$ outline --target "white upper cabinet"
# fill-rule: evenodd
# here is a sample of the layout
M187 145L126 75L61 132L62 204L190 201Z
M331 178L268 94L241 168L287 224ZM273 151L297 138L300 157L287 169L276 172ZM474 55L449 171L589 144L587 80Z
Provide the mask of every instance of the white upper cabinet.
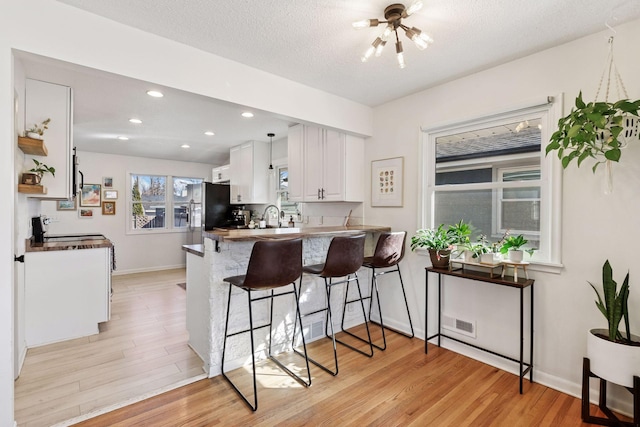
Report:
M212 169L212 180L211 182L215 183L224 182L228 182L230 179L230 165L228 164L229 165L225 165L215 168Z
M364 139L351 136L338 132L310 126L297 125L289 129L288 143L289 163L289 199L293 201L318 202L348 201L361 203L364 199Z
M230 166L231 204L246 204L269 203L269 178L268 174L269 160L269 144L256 141L251 141L244 144L231 148L230 153Z
M48 152L47 156L25 155L25 163L24 172L34 167L33 158L55 169L55 178L46 173L41 182L47 189L47 194L43 195L31 196L46 199L68 199L72 197L72 175L73 171L72 162L72 91L70 87L30 79L26 79L25 112L25 127L29 128L36 124L40 124L49 117L51 120L43 136Z

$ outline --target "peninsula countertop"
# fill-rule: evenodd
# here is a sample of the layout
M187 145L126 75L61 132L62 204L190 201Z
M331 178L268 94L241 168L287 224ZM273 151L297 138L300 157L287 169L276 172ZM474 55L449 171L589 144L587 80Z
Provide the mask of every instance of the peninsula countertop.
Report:
M89 235L77 234L68 234L70 235L52 236L47 236L44 243L37 243L31 238L26 240L25 252L42 252L53 251L76 250L102 248L112 248L113 244L110 240L101 235L93 234Z
M361 233L370 233L391 231L391 228L387 226L363 225L353 225L351 226L324 226L293 228L277 228L255 229L216 229L204 231L203 235L208 238L221 242L236 242L262 240L287 239L301 237L336 236L345 235L351 235Z

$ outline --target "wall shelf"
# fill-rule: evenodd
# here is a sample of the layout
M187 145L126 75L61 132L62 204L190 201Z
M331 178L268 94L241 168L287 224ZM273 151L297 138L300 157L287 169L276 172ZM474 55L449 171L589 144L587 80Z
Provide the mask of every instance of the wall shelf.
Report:
M47 188L42 185L19 184L18 184L18 192L20 193L33 194L47 194Z
M21 150L26 154L41 156L47 156L48 152L47 148L43 140L26 137L18 137L18 145Z

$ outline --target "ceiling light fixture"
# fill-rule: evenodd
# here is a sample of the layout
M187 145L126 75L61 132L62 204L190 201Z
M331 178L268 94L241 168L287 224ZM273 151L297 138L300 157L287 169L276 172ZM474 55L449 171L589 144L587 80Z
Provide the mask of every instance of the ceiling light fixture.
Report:
M371 27L376 27L380 24L387 24L384 30L373 42L361 58L362 62L366 62L369 58L375 54L376 58L380 56L387 42L388 37L395 32L396 44L395 42L397 60L400 68L405 68L406 64L404 58L403 47L398 35L398 28L404 30L406 36L413 41L416 46L421 50L426 49L433 41L433 39L416 27L408 27L402 23L402 19L406 18L421 9L423 5L422 1L416 0L407 8L402 4L392 4L386 7L384 11L384 16L386 20L368 19L355 22L352 24L355 29L361 29Z
M125 136L118 136L117 139L120 140L125 141L129 140L129 138Z
M204 134L208 136L214 136L215 134L214 132L210 131L205 131Z
M185 149L190 148L190 145L186 144L182 144L184 145L181 145L181 148Z
M272 159L272 151L273 137L276 135L273 133L268 133L267 135L270 139L270 164L268 169L271 170L273 170Z
M162 92L154 90L150 90L146 92L148 95L153 97L160 98L164 96Z
M142 122L142 120L136 118L133 118L129 119L129 122L136 124L141 124Z
M244 112L243 111L242 116L246 118L250 118L254 117L253 113L249 112Z

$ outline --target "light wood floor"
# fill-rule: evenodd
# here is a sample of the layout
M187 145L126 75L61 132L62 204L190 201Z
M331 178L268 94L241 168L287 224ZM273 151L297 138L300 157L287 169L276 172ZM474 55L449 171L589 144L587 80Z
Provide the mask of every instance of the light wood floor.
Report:
M83 427L100 426L297 426L306 425L345 426L554 426L580 426L580 400L538 384L525 382L524 395L518 394L518 380L516 376L444 349L431 346L428 356L424 354L424 341L417 339L412 340L391 333L388 349L384 352L377 351L371 360L339 345L340 374L335 378L312 365L312 387L304 388L269 362L263 362L258 369L258 410L254 414L221 377L206 379L78 424ZM330 354L330 340L313 343L315 357L322 351L324 355ZM250 374L241 369L233 372L249 380ZM600 415L593 406L592 413ZM296 366L303 366L298 358Z
M114 276L112 283L113 291L111 320L100 325L100 333L92 336L29 349L21 374L15 384L15 417L20 427L47 426L145 395L203 374L202 361L187 345L188 335L186 329L186 292L175 284L185 281L185 269L178 269L156 272Z

